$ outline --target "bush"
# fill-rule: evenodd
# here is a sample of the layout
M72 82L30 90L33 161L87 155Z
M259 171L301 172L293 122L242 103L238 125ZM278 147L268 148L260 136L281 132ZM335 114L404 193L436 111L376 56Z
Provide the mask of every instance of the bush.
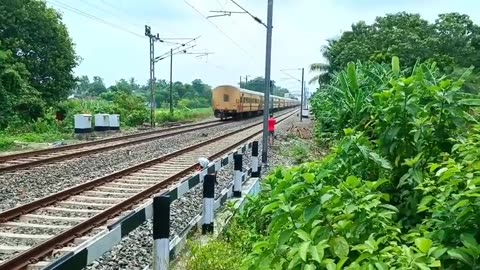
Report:
M312 102L315 118L320 121L319 129L330 142L335 142L330 155L318 162L306 163L291 169L278 169L265 180L264 192L246 204L245 211L236 218L239 226L249 231L251 245L244 266L252 269L480 269L480 187L480 128L474 116L475 106L480 106L480 97L463 92L463 76L456 80L439 75L434 65L418 64L409 75L400 72L398 60L394 59L391 69L377 65L356 65L352 63L326 86L317 93Z
M204 245L201 245L194 243L190 245L191 250L191 254L187 261L187 269L192 270L204 270L208 269L227 270L231 270L240 269L241 264L242 260L241 253L228 243L220 240L213 240Z

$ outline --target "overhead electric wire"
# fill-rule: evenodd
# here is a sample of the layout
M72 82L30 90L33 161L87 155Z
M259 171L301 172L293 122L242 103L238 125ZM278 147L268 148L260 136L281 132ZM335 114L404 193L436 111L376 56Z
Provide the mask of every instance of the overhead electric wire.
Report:
M125 32L136 36L137 37L143 38L147 38L146 36L139 34L121 26L108 21L99 17L78 9L67 4L56 0L47 0L47 2L48 2L54 6L73 12L79 15L83 16L92 20L109 26ZM161 38L161 39L163 43L176 44L180 44L182 43L169 41L164 40L169 38Z
M263 25L267 28L267 25L259 18L250 13L249 11L244 8L235 1L233 0L229 0L232 2L236 5L246 13L250 16L257 22Z
M220 32L226 37L233 43L242 51L248 56L252 59L254 58L242 47L234 40L229 36L217 25L211 21L206 18L201 12L190 3L186 0L183 1L188 5L194 10L203 18L216 27L216 29Z
M143 38L147 38L146 36L136 33L127 29L123 27L107 21L94 15L88 13L80 10L76 8L70 6L64 3L56 1L57 0L48 0L46 1L53 5L73 12L101 23L133 35Z

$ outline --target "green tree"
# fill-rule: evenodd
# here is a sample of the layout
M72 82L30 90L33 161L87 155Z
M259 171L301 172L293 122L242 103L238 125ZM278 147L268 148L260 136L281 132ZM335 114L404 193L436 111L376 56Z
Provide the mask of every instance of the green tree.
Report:
M79 97L83 97L87 96L90 92L90 81L88 76L84 75L82 76L77 78L76 81L76 85L74 89L74 94Z
M389 63L393 56L398 56L404 65L413 68L417 61L435 61L443 73L451 73L456 66L468 68L472 65L480 66L480 28L472 22L468 16L455 13L441 14L433 25L419 16L421 15L402 12L395 14L388 14L382 17L377 17L373 25L368 25L363 21L353 24L350 31L345 31L340 38L329 40L326 46L322 47L322 54L327 63L316 63L311 65L311 70L317 74L311 82L318 81L322 83L327 83L335 72L339 71L351 61L373 61L379 63Z
M0 50L0 128L4 128L9 124L17 124L22 125L17 120L21 120L25 121L31 118L35 119L39 117L43 114L44 106L45 104L41 98L40 93L30 86L27 82L29 74L25 67L22 63L15 62L12 53L13 52Z
M265 89L265 78L263 77L257 77L251 80L249 80L246 84L245 82L241 82L240 87L241 88L264 93ZM281 87L276 85L275 81L272 80L272 94L274 95L281 96L283 97L285 93L289 93L289 89Z
M61 16L53 9L47 8L45 2L36 0L2 0L0 3L0 37L2 49L7 51L11 51L13 60L24 65L29 74L25 79L29 82L29 84L39 92L44 100L50 103L66 98L75 85L75 81L72 72L73 68L77 65L77 59L74 49L74 45L68 34L67 28L61 21Z

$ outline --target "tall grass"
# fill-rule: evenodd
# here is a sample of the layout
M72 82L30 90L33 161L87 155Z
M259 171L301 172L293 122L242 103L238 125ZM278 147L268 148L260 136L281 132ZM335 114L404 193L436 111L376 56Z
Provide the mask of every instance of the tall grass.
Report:
M168 109L160 109L156 111L155 119L157 123L178 122L190 120L198 120L207 118L212 116L213 112L211 108L200 108L196 109L175 109L172 115Z

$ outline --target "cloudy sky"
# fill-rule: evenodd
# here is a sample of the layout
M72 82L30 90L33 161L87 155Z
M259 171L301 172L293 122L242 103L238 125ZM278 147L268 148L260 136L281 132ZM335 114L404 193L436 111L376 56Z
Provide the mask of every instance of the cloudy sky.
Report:
M173 79L185 82L198 78L213 86L221 84L237 84L241 76L265 76L265 48L266 28L243 14L236 14L230 17L206 18L211 10L221 10L236 11L240 10L229 0L47 0L48 5L57 9L63 14L64 20L74 41L78 55L82 57L82 61L75 71L76 75L101 76L108 86L120 79L133 77L143 84L149 79L149 41L144 35L144 24L150 25L153 33L159 33L162 38L193 38L201 35L191 52L214 52L207 57L195 57L195 55L174 55L174 66ZM480 23L480 1L475 0L274 0L272 66L272 78L280 85L295 91L300 90L300 83L280 71L284 69L308 68L309 64L322 61L320 49L327 39L340 35L342 31L348 29L352 23L361 20L372 22L376 16L402 11L419 13L426 19L433 21L439 13L458 12L470 15L476 23ZM236 0L252 13L266 22L267 0ZM156 78L166 80L169 76L169 58L156 63ZM178 45L155 43L156 56L162 54ZM299 79L302 73L298 70L289 70L289 74ZM312 78L313 74L306 72L306 79Z

